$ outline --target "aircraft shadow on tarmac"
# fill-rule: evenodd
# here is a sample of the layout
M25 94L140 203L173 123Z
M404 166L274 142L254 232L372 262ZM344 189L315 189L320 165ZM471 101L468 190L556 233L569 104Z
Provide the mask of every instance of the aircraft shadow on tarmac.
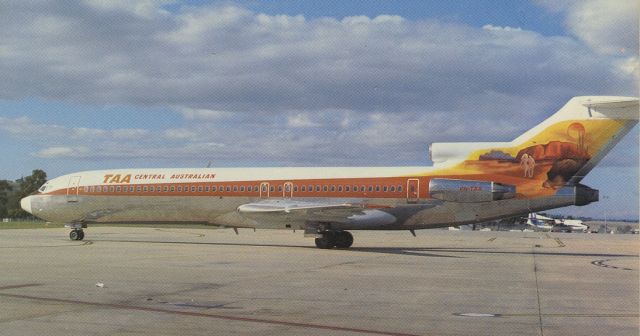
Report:
M472 256L449 255L450 253L463 254L492 254L525 255L559 256L586 257L640 257L636 254L617 254L595 253L564 252L558 251L539 251L535 250L527 251L507 251L490 248L474 247L470 248L448 247L428 247L420 246L418 247L352 247L348 249L335 249L338 251L346 251L402 255L428 257L453 258L468 258ZM196 245L213 246L225 246L268 247L289 248L312 249L317 250L317 247L309 245L260 244L246 243L204 242L174 241L129 240L92 239L93 242L110 242L133 243L164 244Z

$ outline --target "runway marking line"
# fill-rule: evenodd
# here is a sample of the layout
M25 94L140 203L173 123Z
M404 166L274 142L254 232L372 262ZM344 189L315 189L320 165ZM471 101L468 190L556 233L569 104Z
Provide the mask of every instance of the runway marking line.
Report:
M640 314L632 314L634 313L626 314L621 313L617 314L606 314L592 313L594 314L586 313L542 313L541 315L545 317L556 317L579 318L579 317L586 318L586 317L593 318L629 318L635 318L640 317ZM512 314L495 314L501 317L517 317L538 316L538 314L522 313L523 314L514 313Z
M554 238L554 239L558 245L558 247L564 247L566 246L562 241L560 238Z
M0 286L0 290L4 290L20 288L33 287L37 286L41 286L43 284L32 283L34 284L26 284L14 285L4 286Z
M603 260L596 260L591 262L593 265L601 267L614 269L627 270L632 270L634 269L624 267L620 267L607 264L606 262L613 260L611 259L605 259Z
M257 323L316 329L338 331L377 335L392 336L419 336L416 334L412 334L389 332L365 329L352 328L309 323L293 322L256 318L245 317L206 313L183 311L179 311L166 309L129 305L104 303L76 300L51 298L14 294L0 293L0 296L5 297L42 301L85 305L99 307L162 313L196 317L202 317L220 319L235 321ZM26 284L12 286L0 287L0 290L6 289L30 287L31 286L38 286L41 284Z

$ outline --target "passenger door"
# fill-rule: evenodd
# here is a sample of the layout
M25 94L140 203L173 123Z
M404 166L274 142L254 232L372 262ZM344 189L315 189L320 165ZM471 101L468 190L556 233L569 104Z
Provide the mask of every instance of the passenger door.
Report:
M67 198L67 202L78 202L78 197L80 182L81 176L72 176L69 181L66 198Z
M260 185L260 198L268 198L269 196L269 189L270 187L269 182L262 182Z
M407 182L407 202L410 203L415 203L418 201L419 197L419 179L408 179Z
M291 182L286 182L285 184L284 182L283 197L284 198L293 198L293 183Z

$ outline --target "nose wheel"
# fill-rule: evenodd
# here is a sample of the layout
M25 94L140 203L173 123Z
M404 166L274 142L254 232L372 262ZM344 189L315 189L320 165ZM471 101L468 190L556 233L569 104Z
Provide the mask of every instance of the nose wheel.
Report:
M84 231L80 229L78 229L70 231L69 236L70 239L73 240L83 240L84 238Z
M318 248L324 249L341 248L345 249L351 247L354 240L352 234L346 231L325 231L321 233L322 237L315 238L315 243Z

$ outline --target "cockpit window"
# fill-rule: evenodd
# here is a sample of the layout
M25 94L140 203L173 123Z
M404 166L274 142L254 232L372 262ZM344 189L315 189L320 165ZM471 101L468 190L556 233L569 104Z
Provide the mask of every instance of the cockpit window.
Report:
M46 190L48 186L48 183L45 183L44 185L40 187L41 188L37 190L41 193L44 193Z

